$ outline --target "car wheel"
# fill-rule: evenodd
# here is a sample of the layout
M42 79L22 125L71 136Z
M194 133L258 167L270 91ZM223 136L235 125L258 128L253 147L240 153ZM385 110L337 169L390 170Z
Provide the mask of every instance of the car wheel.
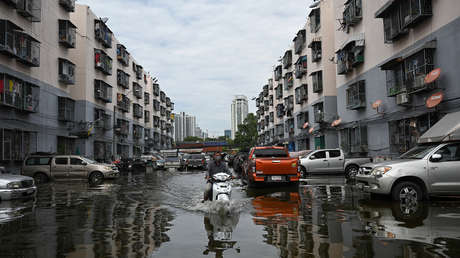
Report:
M46 174L39 172L37 173L35 173L33 177L36 185L41 184L48 182L48 176Z
M392 192L392 196L393 200L398 201L408 202L419 201L423 200L423 192L420 186L416 183L408 181L404 182L400 182L393 188Z
M346 167L345 171L345 175L347 179L354 179L358 173L359 169L360 168L356 165L350 165Z
M306 178L308 175L308 173L305 167L304 166L300 166L301 170L301 178Z
M103 174L100 172L94 172L90 175L89 182L92 184L98 184L102 183L102 182L104 178Z

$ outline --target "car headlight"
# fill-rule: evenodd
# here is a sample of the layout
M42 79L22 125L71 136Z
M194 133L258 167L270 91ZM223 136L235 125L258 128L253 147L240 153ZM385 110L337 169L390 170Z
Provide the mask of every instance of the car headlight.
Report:
M389 166L382 166L380 167L376 167L371 171L371 175L374 176L381 176L385 174L391 170L393 168Z
M8 183L7 186L8 189L19 189L21 187L20 182L10 182L12 183Z

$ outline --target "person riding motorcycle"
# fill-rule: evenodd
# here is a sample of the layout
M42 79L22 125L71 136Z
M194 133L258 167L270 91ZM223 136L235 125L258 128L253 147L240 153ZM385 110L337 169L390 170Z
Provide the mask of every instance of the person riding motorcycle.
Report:
M208 170L206 172L205 179L207 180L206 189L205 187L203 202L211 199L212 184L210 181L214 174L222 172L229 174L231 177L231 173L228 168L220 153L216 153L213 157L213 160L211 160L208 166Z

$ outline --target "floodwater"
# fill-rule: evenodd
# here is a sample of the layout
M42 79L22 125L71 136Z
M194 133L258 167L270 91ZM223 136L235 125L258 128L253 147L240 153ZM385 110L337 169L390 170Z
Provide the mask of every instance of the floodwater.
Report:
M393 203L387 200L373 200L338 177L325 177L313 179L306 185L290 188L247 190L234 180L232 200L227 217L216 213L217 208L209 203L201 203L204 172L155 171L147 174L130 174L96 187L90 187L86 182L56 182L40 186L36 200L5 202L0 202L0 257L259 257L458 257L460 253L460 200L439 200L429 203Z

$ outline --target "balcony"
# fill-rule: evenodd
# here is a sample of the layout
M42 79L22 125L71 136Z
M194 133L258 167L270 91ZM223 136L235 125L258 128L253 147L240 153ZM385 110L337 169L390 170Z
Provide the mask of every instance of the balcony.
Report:
M159 128L160 126L160 117L156 116L154 116L153 119L153 125L155 128Z
M149 105L150 103L150 94L148 92L144 92L144 105Z
M292 88L294 84L294 80L292 72L288 72L290 73L286 73L284 77L284 81L285 89L286 91Z
M39 109L40 95L40 87L34 84L26 82L24 82L23 87L23 98L24 102L23 109L26 112L36 113ZM0 83L1 85L1 80Z
M117 72L117 85L118 85L125 89L129 89L129 79L130 75L122 70L118 69Z
M133 63L133 70L136 74L136 79L142 79L143 69L143 68L141 65L137 65Z
M309 16L310 24L310 32L312 33L316 33L320 30L321 24L321 14L320 9L321 8L317 7L313 9L312 9L308 16Z
M389 1L381 8L375 13L375 18L383 18L384 38L384 43L392 43L398 39L403 35L408 34L408 29L404 25L404 20L402 20L402 16L401 3L400 1Z
M283 86L282 84L278 84L278 85L275 89L275 95L276 99L279 99L283 98Z
M75 121L75 102L73 99L65 97L58 97L58 119L59 121L70 122Z
M401 18L403 22L404 27L409 28L415 27L419 22L423 20L432 16L433 15L432 8L432 0L409 0L407 1L403 1L399 4L401 4Z
M362 0L349 0L345 5L345 9L343 13L343 22L346 27L347 31L348 31L348 27L351 27L359 23L362 19Z
M293 134L294 132L294 127L295 127L294 125L295 123L293 118L292 118L285 120L285 132L289 134Z
M313 105L314 115L314 122L317 123L321 123L325 122L324 115L324 109L322 101L321 103L320 103Z
M22 111L29 112L33 113L38 112L39 102L40 89L37 85L27 82L21 80L15 77L8 74L4 74L0 73L0 89L5 89L0 92L0 105L8 106L16 109Z
M270 112L269 115L269 122L273 123L274 121L274 112Z
M117 119L117 126L118 130L117 131L119 135L126 136L129 134L129 121L122 119Z
M107 48L111 48L112 46L112 33L111 31L103 21L99 19L96 19L95 22L95 37L97 41L101 42L104 47Z
M22 63L28 66L35 67L40 67L40 42L29 35L21 31L15 31L15 41L14 39L17 60Z
M8 20L0 20L0 52L1 52L7 55L15 57L17 52L16 48L15 39L15 32L18 31L23 31L20 27L13 23Z
M111 117L109 113L108 115L105 110L101 109L95 108L94 113L94 120L95 124L94 127L100 129L107 131L112 129Z
M405 59L405 84L407 91L407 93L412 94L423 91L428 90L433 90L436 86L435 82L428 84L425 83L425 78L434 68L434 48L428 48L423 50L422 50L411 56Z
M121 111L125 113L128 113L130 110L130 105L131 101L130 100L126 95L119 93L117 93L117 108Z
M319 62L322 58L322 44L320 40L321 39L315 39L309 44L309 48L311 48L311 54L312 62Z
M283 118L286 112L285 113L285 108L283 104L278 104L276 107L276 114L278 118Z
M347 109L354 110L360 109L366 107L366 98L365 85L365 81L361 80L349 86L349 87L346 91L347 100L346 105Z
M166 97L166 107L170 107L171 105L171 99L168 97Z
M74 12L75 10L75 0L59 0L59 4L68 12Z
M282 66L280 65L276 67L274 71L274 77L275 81L279 81L282 77Z
M293 51L289 50L287 51L286 51L283 57L283 68L285 69L289 68L292 64L292 52Z
M274 104L274 99L273 95L270 95L269 98L269 106L273 106Z
M74 64L68 60L63 58L58 58L59 63L59 67L58 71L59 75L59 81L67 85L74 85L75 83L75 64Z
M140 104L134 103L133 104L133 116L136 118L142 118L143 116L143 108Z
M263 95L264 97L268 97L269 93L269 86L268 85L264 85L263 88Z
M94 80L94 95L95 99L97 99L101 100L106 103L112 103L112 86L111 86L103 81L101 80L96 80L98 79Z
M104 51L99 49L95 49L94 51L95 55L95 68L101 71L105 74L107 75L111 75L112 73L112 60Z
M295 91L295 98L296 104L301 104L305 102L307 102L308 98L308 85L306 84L302 84L302 85L296 88Z
M322 71L318 71L311 74L312 78L313 86L313 91L314 93L318 93L322 92L323 88Z
M127 51L125 46L121 44L117 44L117 59L123 66L127 66L129 65L130 55L128 51Z
M298 31L297 35L294 40L294 46L295 54L299 55L301 53L305 46L306 40L306 30L303 29Z
M160 111L160 102L156 100L153 100L153 107L154 111Z
M167 116L166 115L166 108L164 106L160 106L160 115L163 117Z
M300 56L298 60L296 61L295 66L295 77L299 79L303 77L307 72L308 63L307 60L307 56Z
M18 13L32 22L40 22L41 20L41 0L17 0L16 3L16 8Z
M160 94L160 101L163 103L167 102L166 101L166 97L165 92L161 91Z
M304 125L309 121L308 112L300 112L297 116L297 128L299 129L303 129Z
M153 95L155 96L159 96L160 94L160 88L158 84L153 84Z
M149 123L150 121L150 112L148 110L144 110L144 121L145 123Z
M67 20L59 20L59 43L64 46L68 48L75 48L76 46L76 27L71 21Z
M138 83L134 82L133 83L133 95L138 99L142 99L143 95L142 88Z

